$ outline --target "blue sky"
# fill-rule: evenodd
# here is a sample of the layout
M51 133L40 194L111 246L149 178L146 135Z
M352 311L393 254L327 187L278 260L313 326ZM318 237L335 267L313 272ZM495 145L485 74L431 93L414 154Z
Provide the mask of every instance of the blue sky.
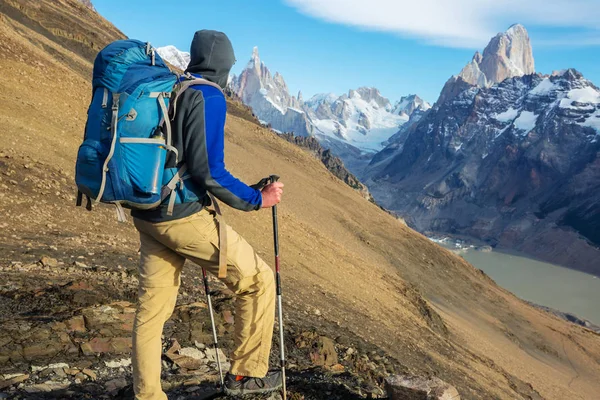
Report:
M194 32L200 29L215 29L227 33L233 43L238 60L232 71L238 74L250 58L253 46L258 46L262 61L274 72L279 71L284 77L292 93L302 90L305 99L319 92L346 93L348 89L363 86L377 87L388 98L395 101L405 94L415 93L432 102L436 100L445 81L460 70L471 58L475 50L481 50L493 35L517 22L524 24L530 33L537 71L545 73L570 67L577 68L589 79L600 86L600 18L600 0L466 0L422 0L418 2L398 0L289 0L250 1L246 0L204 1L182 0L176 3L158 0L95 0L94 5L100 13L130 37L150 42L157 47L171 44L187 52Z

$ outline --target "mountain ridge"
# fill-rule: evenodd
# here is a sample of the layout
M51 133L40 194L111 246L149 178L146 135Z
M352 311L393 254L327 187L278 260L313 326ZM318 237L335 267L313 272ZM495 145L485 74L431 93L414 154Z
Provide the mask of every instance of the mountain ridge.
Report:
M600 148L600 92L594 84L572 69L546 75L530 73L526 68L516 75L490 85L459 75L450 79L431 110L421 119L407 126L401 135L383 151L373 158L367 172L367 183L376 200L386 207L399 213L414 227L421 231L467 235L503 248L519 250L543 260L600 275L600 266L593 264L600 254L600 200L594 192L600 183L600 174L596 166ZM507 36L499 33L486 49L503 47L497 45ZM515 26L512 30L521 32L523 43L530 43L523 27ZM523 58L532 69L533 60L528 47Z
M229 87L246 105L250 106L261 122L281 133L292 133L297 136L314 136L327 148L333 149L352 170L360 170L355 164L364 165L364 157L361 153L373 153L382 149L384 145L410 117L415 112L422 113L432 106L417 95L404 96L393 104L387 98L383 97L377 88L367 87L360 87L340 96L332 93L319 93L304 101L301 90L296 97L291 95L284 77L278 72L272 73L260 57L258 47L254 47L251 58L239 76L232 76ZM181 69L185 69L189 60L189 53L180 51L173 46L166 46L157 50L167 61Z

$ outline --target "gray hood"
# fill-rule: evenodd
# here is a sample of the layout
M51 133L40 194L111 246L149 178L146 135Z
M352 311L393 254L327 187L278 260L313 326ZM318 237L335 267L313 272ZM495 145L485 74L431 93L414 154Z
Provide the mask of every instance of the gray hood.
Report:
M230 70L235 62L235 57L232 45L229 39L224 33L211 30L200 30L195 33L190 49L191 60L185 72L200 74L206 79L217 84L223 88L227 85Z

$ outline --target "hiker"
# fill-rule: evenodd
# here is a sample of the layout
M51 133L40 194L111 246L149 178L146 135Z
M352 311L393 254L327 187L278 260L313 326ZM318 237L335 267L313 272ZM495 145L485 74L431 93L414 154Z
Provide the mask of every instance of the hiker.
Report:
M224 166L224 127L226 115L226 102L222 91L210 85L196 85L183 92L176 102L177 111L171 125L173 138L172 142L179 156L179 163L185 162L192 180L208 192L198 202L175 204L170 216L166 204L151 210L131 210L135 225L140 235L141 247L139 301L133 329L133 373L135 398L139 400L167 399L160 382L162 345L161 338L164 323L172 314L177 298L182 267L187 258L217 276L219 261L219 229L226 228L227 277L221 280L236 294L234 348L230 356L231 368L225 379L225 392L232 395L273 391L281 387L282 376L280 371L270 372L268 366L273 330L275 310L275 287L273 271L241 236L228 226L219 226L217 214L207 208L211 202L208 193L234 208L245 211L252 211L272 207L280 202L284 184L276 182L267 185L261 190L248 186L230 174ZM191 47L191 61L186 71L198 78L203 78L224 88L235 60L231 43L224 33L206 30L195 32ZM167 167L175 168L175 158L171 152L166 161Z

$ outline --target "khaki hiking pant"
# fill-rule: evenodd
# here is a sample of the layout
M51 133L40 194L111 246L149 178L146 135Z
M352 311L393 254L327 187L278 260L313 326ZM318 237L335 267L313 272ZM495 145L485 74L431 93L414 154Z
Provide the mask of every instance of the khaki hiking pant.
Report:
M133 331L133 367L134 389L137 400L167 400L166 396L161 387L161 358L162 348L161 337L164 324L171 315L174 309L180 284L180 273L187 258L217 276L218 268L218 226L214 212L204 209L194 215L174 221L155 223L134 219L134 223L140 234L141 250L139 298ZM255 377L264 377L268 371L268 361L271 347L275 310L275 288L273 271L255 252L251 246L236 232L227 225L227 278L221 280L236 294L235 313L235 331L234 335L235 349L230 356L232 374Z

